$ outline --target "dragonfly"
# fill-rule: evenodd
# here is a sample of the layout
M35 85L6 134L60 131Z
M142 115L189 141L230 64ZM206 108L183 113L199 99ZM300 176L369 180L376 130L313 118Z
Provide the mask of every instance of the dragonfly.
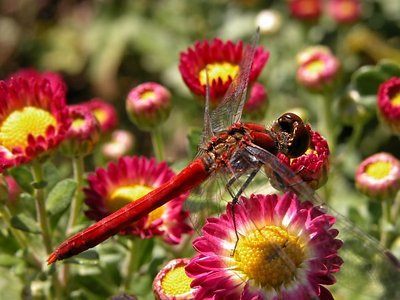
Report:
M400 277L399 264L393 254L379 246L378 242L366 233L356 227L346 218L324 203L304 181L279 160L276 155L281 152L290 158L298 157L306 152L310 141L310 133L302 119L293 113L285 113L277 119L268 127L255 123L241 122L243 107L246 100L250 72L259 36L258 32L250 44L246 46L238 73L220 104L210 112L208 84L206 86L206 100L204 120L203 138L195 159L178 174L156 189L69 238L57 247L47 260L48 264L71 257L97 245L114 235L132 223L147 215L152 211L185 192L193 190L215 174L221 173L229 176L226 186L231 195L233 204L238 203L239 198L260 170L266 167L271 170L281 186L312 202L336 217L338 226L345 229L343 251L349 253L350 259L343 264L349 266L344 278L354 278L355 274L366 273L374 284L380 280L382 269L388 277L389 287L396 291L397 285L393 279ZM371 260L365 259L351 248L354 243L358 245ZM237 191L231 192L230 186L244 179ZM357 286L352 287L357 293ZM400 299L400 291L396 294ZM376 295L371 293L373 300ZM352 273L356 269L360 271Z

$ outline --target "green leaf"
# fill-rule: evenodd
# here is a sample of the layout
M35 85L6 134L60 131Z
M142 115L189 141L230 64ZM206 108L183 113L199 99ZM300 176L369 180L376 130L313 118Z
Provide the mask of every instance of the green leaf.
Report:
M47 202L46 202L48 214L54 215L62 212L67 209L71 202L75 192L76 188L76 182L71 179L65 179L54 186L54 187L50 192L47 198Z
M15 179L19 186L26 192L30 194L34 193L33 192L32 181L33 183L33 178L31 173L27 168L23 167L17 167L10 170L10 172L11 176Z
M379 68L390 77L400 77L400 65L392 61L388 60L383 60L379 62Z
M376 95L379 85L388 79L388 75L383 72L376 67L368 66L364 66L355 72L352 77L352 81L356 90L362 95Z
M32 233L41 233L40 227L39 226L35 220L25 214L21 213L21 214L11 217L11 225L15 228L24 231Z
M188 136L189 146L192 157L197 153L200 142L201 142L202 132L199 128L192 128L189 133Z
M0 254L0 266L3 267L11 267L17 265L17 264L22 262L21 258L19 258L13 255L5 254Z
M98 252L95 250L88 250L78 254L71 258L65 260L65 263L77 264L88 265L96 265L98 264L99 256Z

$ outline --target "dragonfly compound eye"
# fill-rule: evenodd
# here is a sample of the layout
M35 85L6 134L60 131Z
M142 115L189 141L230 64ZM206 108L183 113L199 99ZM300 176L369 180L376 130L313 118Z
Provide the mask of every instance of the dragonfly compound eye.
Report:
M310 133L308 129L301 118L295 114L291 113L285 113L279 118L274 126L274 130L280 133L281 139L284 140L285 145L284 149L285 154L291 158L297 157L305 153L308 148L310 141Z

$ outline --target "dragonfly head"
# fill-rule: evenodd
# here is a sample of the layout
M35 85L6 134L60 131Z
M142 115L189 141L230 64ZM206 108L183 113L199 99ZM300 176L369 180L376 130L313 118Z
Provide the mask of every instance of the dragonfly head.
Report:
M280 146L280 151L290 158L294 158L300 156L305 153L309 146L310 140L310 133L307 127L303 121L300 117L293 113L285 113L277 119L274 123L272 127L272 131L276 134L277 139Z

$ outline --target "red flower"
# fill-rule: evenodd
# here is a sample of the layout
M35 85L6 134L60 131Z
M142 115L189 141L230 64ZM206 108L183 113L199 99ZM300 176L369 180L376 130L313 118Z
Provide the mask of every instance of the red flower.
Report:
M63 140L71 122L65 102L65 90L60 86L51 86L47 79L32 77L29 78L20 77L0 82L0 171L29 161L47 153L58 145Z
M289 9L292 16L300 20L308 21L312 21L317 20L320 16L322 12L322 1L320 0L289 0Z
M238 73L243 55L243 42L241 41L235 44L230 41L224 42L217 38L210 42L206 41L196 42L193 48L189 48L186 52L181 52L180 59L179 70L184 81L190 90L196 95L204 97L206 93L205 87L207 83L206 74L208 72L210 87L211 104L216 104L222 99L231 83ZM255 52L254 59L249 78L250 84L257 79L269 57L269 53L264 51L262 47L258 47Z
M86 196L85 203L90 207L86 214L88 217L97 221L114 212L125 205L140 198L147 193L163 184L175 175L168 167L166 163L158 163L153 159L148 159L144 157L123 157L116 163L109 163L107 169L98 168L95 173L88 176L89 187L84 189ZM137 235L143 238L149 238L156 235L162 236L167 243L176 244L180 242L182 234L192 232L191 228L185 221L188 216L188 212L183 210L183 204L189 193L185 193L153 211L149 215L134 223L119 233Z
M393 77L380 85L378 93L378 112L381 119L396 133L400 133L400 77Z
M250 92L250 96L248 100L246 102L244 106L244 112L253 116L262 118L264 117L268 107L268 99L267 92L263 85L259 83L255 82L251 88Z

